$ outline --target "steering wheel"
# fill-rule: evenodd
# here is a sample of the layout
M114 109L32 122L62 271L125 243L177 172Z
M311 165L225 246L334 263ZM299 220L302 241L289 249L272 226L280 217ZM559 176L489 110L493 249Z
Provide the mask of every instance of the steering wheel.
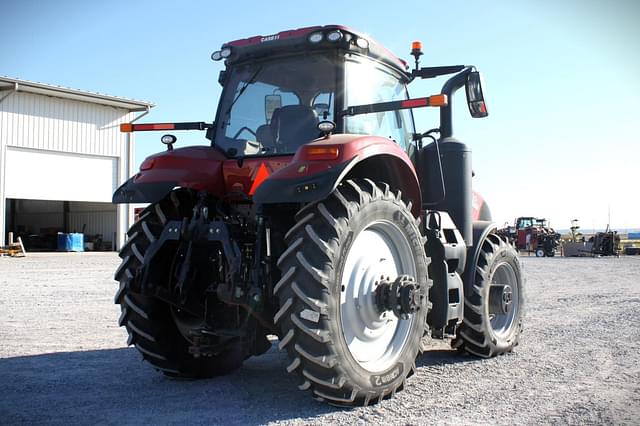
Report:
M237 139L240 134L244 131L246 131L250 133L255 137L257 138L257 136L255 132L251 129L245 126L243 126L236 132L232 138L235 139Z

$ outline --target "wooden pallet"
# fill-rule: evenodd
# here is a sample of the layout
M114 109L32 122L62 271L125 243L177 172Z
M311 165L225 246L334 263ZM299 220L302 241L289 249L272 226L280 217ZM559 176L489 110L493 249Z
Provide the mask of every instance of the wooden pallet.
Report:
M22 257L26 257L26 252L24 246L20 237L19 236L17 242L10 244L6 246L0 246L0 256Z

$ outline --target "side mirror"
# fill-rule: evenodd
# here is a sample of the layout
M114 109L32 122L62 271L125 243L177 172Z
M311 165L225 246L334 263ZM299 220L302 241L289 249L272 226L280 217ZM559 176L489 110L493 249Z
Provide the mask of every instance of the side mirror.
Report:
M265 95L265 119L267 124L269 124L275 110L282 107L282 99L281 95Z
M466 81L465 88L468 106L471 116L475 118L482 118L488 116L488 113L484 97L482 85L482 77L481 73L477 71L474 71L469 73Z

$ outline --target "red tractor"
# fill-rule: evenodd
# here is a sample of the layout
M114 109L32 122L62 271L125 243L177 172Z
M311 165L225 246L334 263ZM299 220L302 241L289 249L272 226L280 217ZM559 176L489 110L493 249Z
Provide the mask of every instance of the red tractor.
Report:
M535 253L536 257L553 257L560 242L561 235L550 228L546 219L530 217L520 217L516 219L515 227L508 227L498 231L499 234L508 236L517 249Z
M464 86L471 116L487 116L479 72L472 66L419 67L420 43L414 45L415 69L367 36L344 26L329 25L299 29L225 43L211 58L226 63L218 79L223 88L214 123L124 124L122 131L205 129L212 146L173 148L176 139L172 134L161 137L168 150L145 159L139 172L116 191L113 203L150 203L130 230L120 255L123 260L114 277L121 283L114 300L121 306L120 322L145 360L168 376L199 378L223 374L238 368L246 358L266 352L277 335L279 348L289 354L288 372L297 374L300 389L335 405L370 405L393 395L415 371L415 360L430 339L449 339L459 352L487 358L513 350L521 333L523 281L516 251L498 234L483 200L473 192L470 148L452 136L452 103L455 92ZM407 85L417 79L428 79L453 73L438 95L409 99ZM440 127L423 132L415 132L412 108L440 107Z

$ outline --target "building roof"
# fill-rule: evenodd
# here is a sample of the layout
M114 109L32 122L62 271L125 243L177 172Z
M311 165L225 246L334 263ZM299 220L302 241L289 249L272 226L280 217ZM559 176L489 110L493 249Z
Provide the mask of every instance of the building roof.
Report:
M70 99L121 108L131 111L144 111L156 105L145 101L135 100L93 92L85 91L58 86L1 76L0 77L0 91L10 90L14 90L18 92L26 92L67 99Z

